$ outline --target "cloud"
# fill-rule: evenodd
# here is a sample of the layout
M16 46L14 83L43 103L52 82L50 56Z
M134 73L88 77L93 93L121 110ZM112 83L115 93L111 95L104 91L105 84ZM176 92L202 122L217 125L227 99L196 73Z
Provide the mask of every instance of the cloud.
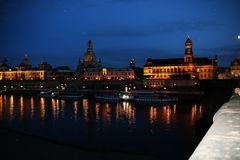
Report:
M164 21L145 24L137 24L129 26L106 26L100 29L93 31L92 34L94 36L123 37L132 37L149 36L162 34L166 34L174 32L184 32L201 31L210 30L219 27L223 26L224 25L213 20L192 20L190 21Z

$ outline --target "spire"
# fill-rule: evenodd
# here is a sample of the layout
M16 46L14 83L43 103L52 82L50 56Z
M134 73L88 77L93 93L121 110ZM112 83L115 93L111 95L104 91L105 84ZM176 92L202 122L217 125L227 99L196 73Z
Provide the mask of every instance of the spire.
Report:
M185 63L192 63L193 61L193 57L192 46L192 42L189 35L188 36L188 37L185 43L185 47L184 60Z
M130 66L131 68L135 68L135 63L134 58L131 58L130 61Z
M87 52L93 52L93 45L91 40L89 40L88 43Z

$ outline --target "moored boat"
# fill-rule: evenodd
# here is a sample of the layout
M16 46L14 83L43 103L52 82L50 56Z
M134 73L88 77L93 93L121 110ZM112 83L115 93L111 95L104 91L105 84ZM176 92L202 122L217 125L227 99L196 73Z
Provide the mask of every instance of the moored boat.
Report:
M38 95L38 96L43 97L52 97L52 92L53 94L52 90L47 90L45 91L41 91Z
M80 93L76 92L58 92L54 94L53 97L57 99L72 100L74 100L82 98L84 96Z
M176 97L172 97L168 95L164 95L159 93L156 93L152 91L138 91L134 92L134 100L137 102L155 103L160 102L174 102L178 101L178 98Z
M120 97L119 96L115 96L103 95L97 95L94 97L98 100L112 101L119 101L120 99Z

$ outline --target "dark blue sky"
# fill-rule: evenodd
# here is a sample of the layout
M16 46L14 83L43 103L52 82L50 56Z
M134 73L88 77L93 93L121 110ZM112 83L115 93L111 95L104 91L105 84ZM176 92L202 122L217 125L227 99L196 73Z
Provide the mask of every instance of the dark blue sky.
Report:
M236 39L240 32L240 0L20 0L0 0L0 58L7 56L10 65L15 66L21 62L25 54L27 53L33 65L37 65L43 61L47 61L54 66L63 65L69 65L72 69L76 69L78 58L83 56L86 49L87 42L90 38L94 44L94 49L98 58L101 58L104 66L121 67L127 66L131 57L135 58L137 66L143 66L148 57L157 58L164 58L183 57L184 49L184 43L189 33L193 43L194 56L207 56L212 59L216 53L219 57L219 62L221 66L228 66L231 60L240 55L240 40Z

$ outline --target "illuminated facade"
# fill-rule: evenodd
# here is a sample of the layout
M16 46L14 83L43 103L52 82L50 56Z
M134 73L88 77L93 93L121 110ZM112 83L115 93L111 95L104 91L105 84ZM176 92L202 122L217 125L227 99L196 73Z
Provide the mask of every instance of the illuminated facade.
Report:
M14 69L11 68L6 65L6 63L0 65L0 80L35 80L44 80L46 76L46 71L44 70L35 69L31 68L31 64L29 59L28 58L26 54L25 57L21 63Z
M45 71L43 70L26 70L22 71L14 70L9 69L8 71L0 71L0 80L44 80L45 78Z
M217 60L218 59L211 59L204 57L195 58L193 55L192 46L192 42L189 37L188 37L185 43L185 49L184 58L166 59L154 59L148 58L146 64L144 65L144 69L143 73L146 80L156 80L175 79L212 79L216 78Z
M102 67L104 68L92 68L85 71L83 76L84 78L82 79L87 80L119 80L134 79L135 77L134 70L131 68L108 68Z
M232 78L236 79L240 79L240 58L237 58L232 61L230 69L231 69L231 74Z
M230 68L226 68L220 67L218 69L218 79L231 79L231 77L232 77L230 72Z

